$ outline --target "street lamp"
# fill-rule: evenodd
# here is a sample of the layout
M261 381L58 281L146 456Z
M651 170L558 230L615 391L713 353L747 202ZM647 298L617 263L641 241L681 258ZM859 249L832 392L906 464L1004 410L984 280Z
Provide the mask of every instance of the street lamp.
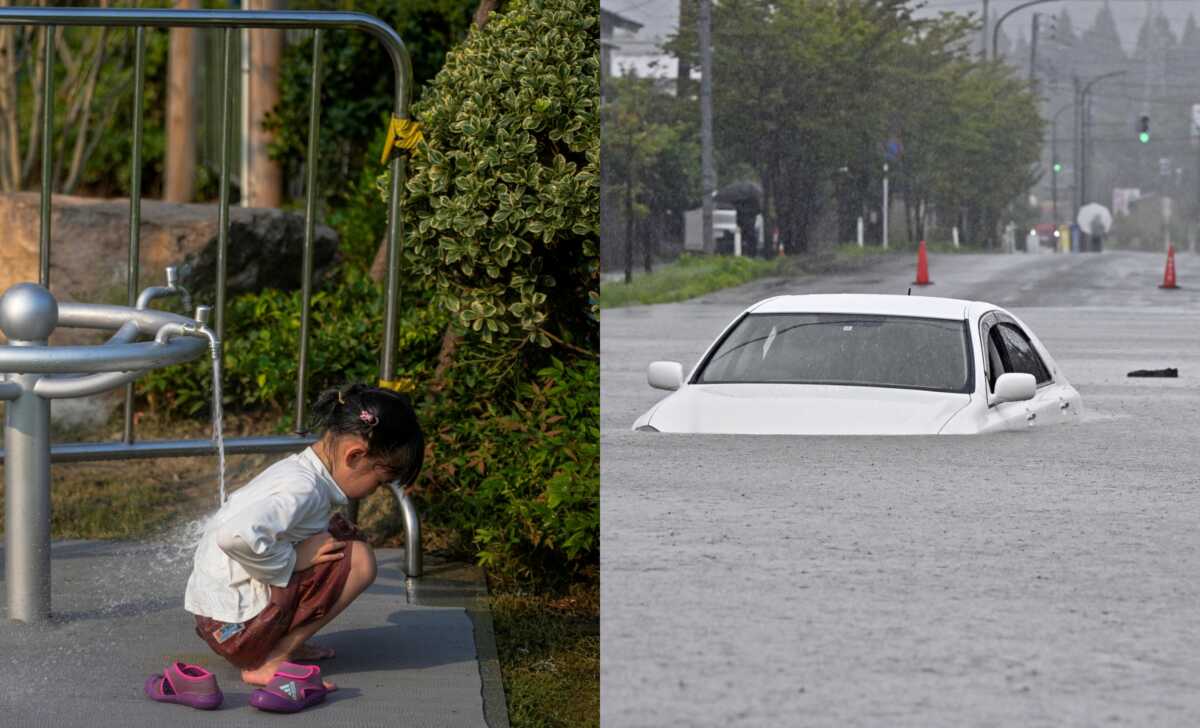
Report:
M1060 221L1058 213L1057 192L1057 184L1058 174L1062 171L1062 166L1058 160L1057 149L1057 122L1060 115L1068 109L1073 108L1074 102L1063 105L1053 116L1052 127L1052 190L1053 220L1056 227ZM1079 164L1076 160L1075 165Z
M992 61L998 58L997 42L998 44L998 32L1003 21L1016 12L1030 6L1059 0L1030 0L1012 8L1000 16L993 27L992 36Z
M1077 148L1080 154L1076 157L1079 161L1077 174L1079 183L1075 195L1077 202L1074 209L1078 210L1087 200L1087 134L1088 125L1085 121L1087 96L1093 86L1103 80L1126 74L1128 71L1120 70L1101 75L1092 79L1079 91L1080 79L1076 76L1074 80L1079 123L1077 127L1078 133Z

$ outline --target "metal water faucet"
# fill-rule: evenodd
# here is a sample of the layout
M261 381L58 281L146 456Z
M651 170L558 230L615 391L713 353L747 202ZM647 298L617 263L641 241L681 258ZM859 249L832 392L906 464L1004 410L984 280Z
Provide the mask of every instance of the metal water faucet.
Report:
M198 306L195 311L194 318L195 322L179 323L168 323L160 327L155 337L155 343L160 344L166 344L173 336L190 336L208 339L211 350L215 353L220 351L221 342L214 331L207 325L211 317L211 306Z
M142 291L138 297L136 305L137 310L146 309L153 300L176 295L180 297L185 310L192 308L192 302L190 292L178 284L178 271L176 266L165 267L167 282L166 287L156 286L149 287Z

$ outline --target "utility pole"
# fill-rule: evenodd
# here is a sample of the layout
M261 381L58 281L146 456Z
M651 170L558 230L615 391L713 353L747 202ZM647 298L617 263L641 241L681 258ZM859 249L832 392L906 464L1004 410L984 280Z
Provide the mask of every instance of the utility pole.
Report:
M713 217L714 197L717 184L713 156L712 73L711 20L712 9L711 0L699 0L699 27L702 75L700 96L701 112L702 202L702 235L704 252L715 252L713 230Z
M1040 13L1036 12L1032 14L1032 28L1031 35L1030 58L1029 79L1031 86L1035 81L1036 55L1038 38L1039 22Z
M1053 221L1056 225L1060 223L1058 208L1058 177L1060 170L1057 168L1061 166L1057 153L1057 122L1062 113L1074 106L1073 102L1064 104L1053 116L1052 121L1052 187ZM1078 161L1073 159L1073 165L1077 165Z
M989 15L988 10L989 0L982 0L982 18L981 41L981 58L986 61L989 57L988 48L988 25Z
M1080 181L1080 208L1089 202L1087 170L1090 157L1090 151L1088 141L1091 125L1091 103L1090 98L1085 98L1082 105L1082 133L1080 141L1081 146Z
M1080 80L1077 75L1073 75L1073 110L1072 139L1073 149L1072 156L1074 163L1073 175L1072 208L1073 212L1078 210L1081 205L1080 199L1080 173L1082 157L1080 153L1080 145L1082 124L1081 123L1082 113L1080 107L1081 96L1080 91ZM1074 220L1074 213L1070 216Z
M883 166L882 211L882 228L881 245L884 250L888 250L888 234L889 200L888 164L885 162Z

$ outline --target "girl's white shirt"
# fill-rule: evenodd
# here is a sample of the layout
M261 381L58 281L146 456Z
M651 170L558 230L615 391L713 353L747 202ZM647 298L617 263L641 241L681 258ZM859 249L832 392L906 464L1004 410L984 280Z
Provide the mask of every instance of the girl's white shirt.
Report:
M273 464L232 495L208 523L195 552L193 569L187 585L184 607L187 611L228 623L246 622L260 613L269 604L270 586L286 587L295 567L296 555L294 545L327 529L333 506L348 503L348 499L311 447Z

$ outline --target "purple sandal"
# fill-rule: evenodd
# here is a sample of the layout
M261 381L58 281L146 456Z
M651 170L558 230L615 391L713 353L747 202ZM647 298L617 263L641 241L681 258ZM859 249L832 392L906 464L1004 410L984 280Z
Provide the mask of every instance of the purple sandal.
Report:
M257 689L251 694L250 704L259 709L273 712L292 713L300 711L323 701L330 690L325 687L318 666L283 662L267 686Z
M163 673L150 676L146 681L144 687L145 694L153 700L160 702L183 704L200 710L212 710L217 708L223 700L223 695L218 686L214 675L200 666L175 661L168 666Z

